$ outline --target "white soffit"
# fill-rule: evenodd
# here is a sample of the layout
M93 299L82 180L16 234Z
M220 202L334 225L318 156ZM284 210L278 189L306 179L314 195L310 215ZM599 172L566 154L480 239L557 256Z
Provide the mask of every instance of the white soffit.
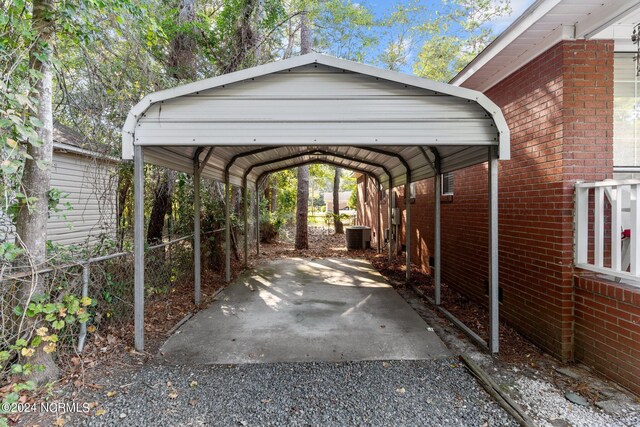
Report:
M627 29L631 22L638 22L638 15L640 8L639 0L616 0L612 1L594 0L538 0L531 6L482 52L451 80L451 84L483 92L489 89L562 40L599 38L614 38L616 42L616 50L629 50L631 32Z
M334 164L371 174L386 186L391 176L394 185L404 184L408 171L413 181L433 176L436 156L440 157L441 171L446 172L487 161L489 147L497 147L500 159L509 159L509 131L500 109L484 95L475 91L318 54L309 54L193 83L149 95L132 109L123 128L123 158L132 158L134 144L144 147L145 162L193 173L195 155L203 164L202 176L220 180L228 179L235 184L254 183L261 175L279 167L326 159Z

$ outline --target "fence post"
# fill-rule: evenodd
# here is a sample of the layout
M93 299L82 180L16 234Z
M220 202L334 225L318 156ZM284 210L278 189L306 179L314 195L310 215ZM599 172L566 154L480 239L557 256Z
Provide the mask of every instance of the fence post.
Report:
M83 265L82 282L82 299L88 297L88 290L90 278L90 262L86 261ZM87 331L87 327L86 322L82 322L84 323L80 323L80 331L78 341L77 349L78 353L82 353L84 347Z

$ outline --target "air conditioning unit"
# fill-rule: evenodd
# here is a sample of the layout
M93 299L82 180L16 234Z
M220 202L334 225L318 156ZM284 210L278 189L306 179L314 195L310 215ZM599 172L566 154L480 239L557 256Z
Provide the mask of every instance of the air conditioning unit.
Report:
M370 247L371 237L371 228L366 226L351 226L345 228L345 236L347 248L349 250L355 250L366 249Z

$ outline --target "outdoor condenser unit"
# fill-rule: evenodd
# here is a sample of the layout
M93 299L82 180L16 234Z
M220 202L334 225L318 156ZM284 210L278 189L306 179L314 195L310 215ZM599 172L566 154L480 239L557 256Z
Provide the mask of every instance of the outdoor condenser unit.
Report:
M371 236L371 228L366 226L351 226L345 228L345 234L347 249L352 250L366 249L370 246Z

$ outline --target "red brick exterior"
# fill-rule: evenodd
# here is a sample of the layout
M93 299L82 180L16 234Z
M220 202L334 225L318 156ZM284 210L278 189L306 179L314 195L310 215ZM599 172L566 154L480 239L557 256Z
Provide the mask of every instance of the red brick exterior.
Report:
M640 325L630 321L629 316L638 310L638 300L623 302L619 300L626 292L609 296L609 306L601 311L609 316L610 324L625 329L625 333L606 327L592 337L585 331L593 331L597 323L586 319L588 298L578 284L593 283L586 279L574 277L573 258L573 209L574 185L577 180L597 181L613 177L613 42L605 40L562 41L486 92L491 99L501 107L511 130L511 161L499 162L499 189L500 285L503 291L503 302L500 306L500 316L540 347L564 360L582 360L631 388L639 389L620 374L632 364L639 369L638 347L627 340L640 341ZM487 165L483 164L455 172L454 196L451 202L442 204L442 272L444 282L486 305L487 257ZM427 267L433 240L433 180L418 182L417 196L412 213L413 234L412 255L416 263ZM634 359L624 360L633 351ZM627 311L617 308L624 303ZM405 208L401 199L398 207Z
M640 376L640 288L608 281L585 272L574 277L575 295L575 358L594 368L640 395L640 384L637 380Z

